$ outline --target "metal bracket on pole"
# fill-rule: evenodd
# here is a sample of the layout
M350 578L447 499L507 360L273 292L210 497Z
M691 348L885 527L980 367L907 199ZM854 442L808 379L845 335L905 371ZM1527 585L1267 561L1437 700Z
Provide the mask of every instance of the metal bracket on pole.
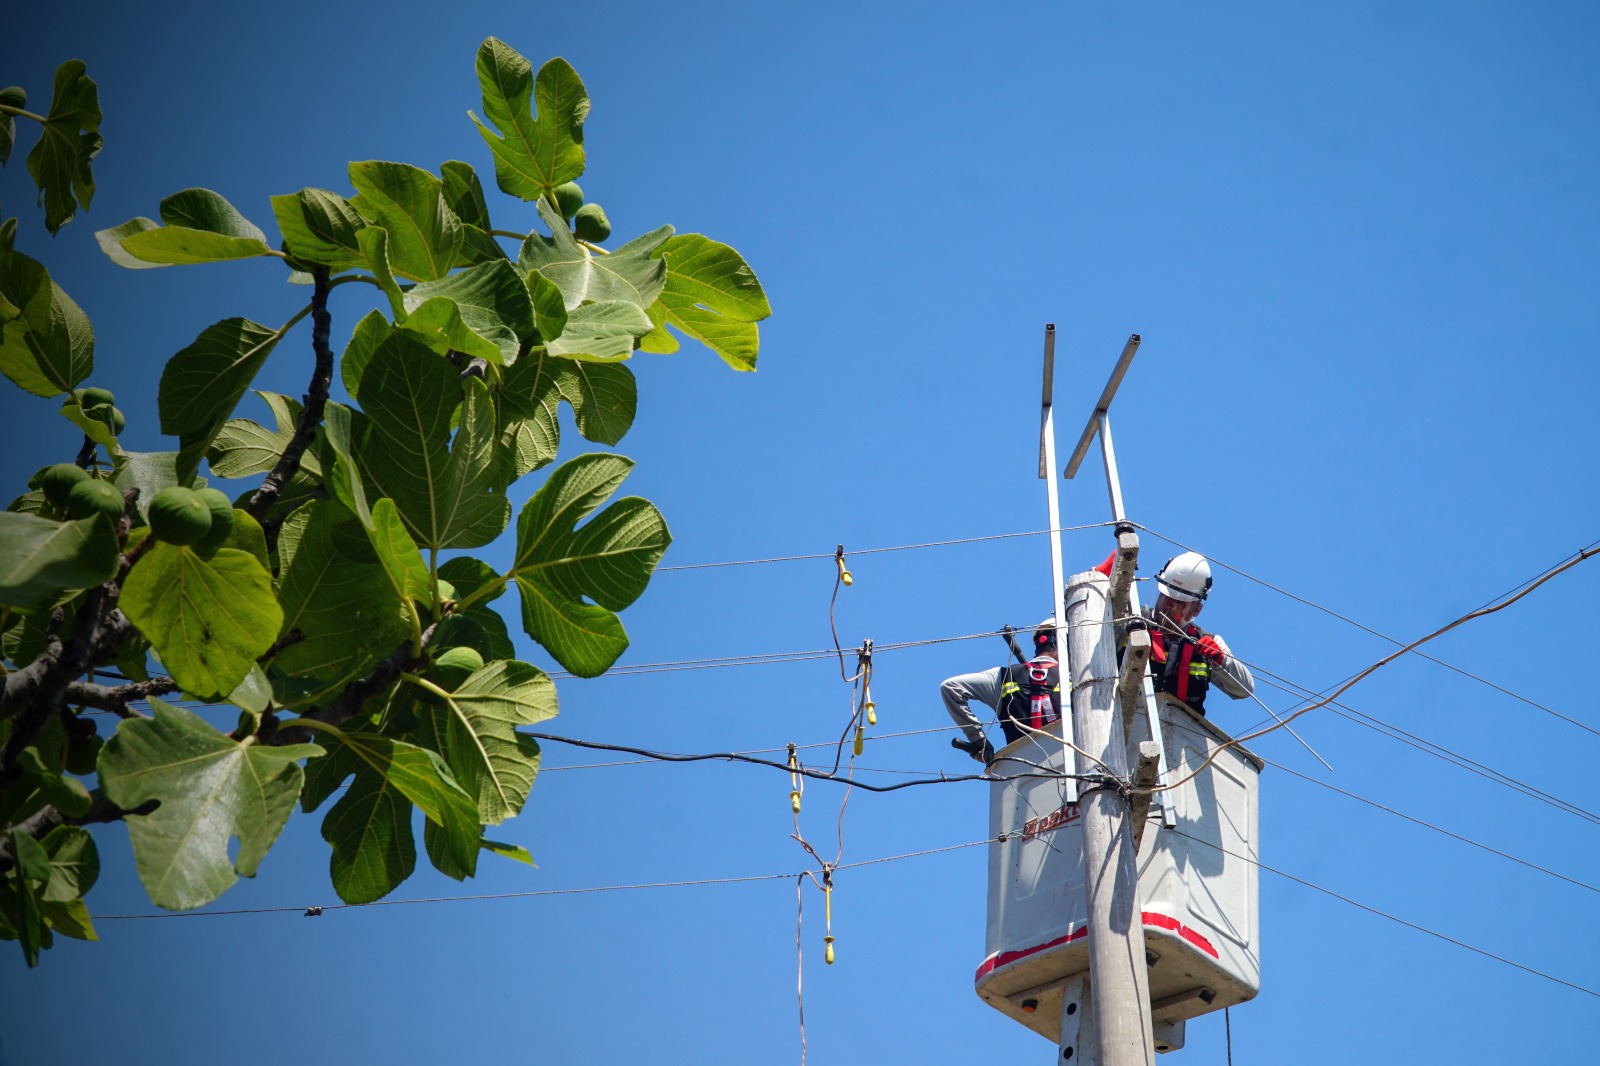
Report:
M1113 521L1120 524L1127 521L1122 496L1109 417L1109 408L1141 342L1140 334L1131 334L1083 431L1064 472L1066 479L1074 478L1094 439L1098 436L1100 440ZM1160 748L1156 781L1163 780L1167 770L1163 731L1152 682L1146 671L1142 686L1151 738ZM1118 617L1131 619L1139 616L1140 606L1137 587L1130 580L1126 609L1120 601L1114 602ZM1171 805L1155 801L1163 816L1163 824L1173 825ZM1118 564L1123 554L1123 531L1119 530L1118 547ZM1133 551L1137 552L1137 539L1129 529L1127 535L1134 536Z
M1067 630L1063 600L1065 586L1060 529L1061 525L1056 469L1055 436L1053 418L1053 387L1056 326L1052 323L1046 325L1044 338L1039 477L1046 481L1052 572L1051 604L1057 638L1058 661L1062 678L1067 676L1065 656ZM1072 717L1064 708L1061 723L1063 745L1063 767L1074 766L1073 747L1075 741ZM1064 778L1067 802L1076 801L1078 794L1078 782Z
M1133 719L1143 694L1143 683L1151 649L1151 640L1147 629L1142 621L1132 624L1127 636L1118 688L1118 698L1121 710L1123 743L1127 743L1131 733Z
M1133 829L1135 855L1139 851L1152 797L1147 790L1155 786L1161 751L1160 747L1155 741L1144 741L1139 744L1139 762L1133 777L1133 794L1130 801L1130 819Z
M1093 1029L1093 1012L1091 1008L1091 990L1089 974L1085 973L1078 976L1066 978L1061 1015L1060 1053L1059 1062L1069 1062L1076 1066L1098 1066L1098 1044Z

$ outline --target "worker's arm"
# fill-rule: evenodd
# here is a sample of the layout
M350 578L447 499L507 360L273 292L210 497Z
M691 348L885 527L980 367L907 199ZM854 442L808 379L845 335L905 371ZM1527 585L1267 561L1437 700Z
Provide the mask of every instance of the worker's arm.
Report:
M1253 675L1247 666L1234 657L1221 637L1209 634L1223 651L1223 662L1212 670L1211 681L1234 699L1248 699L1253 693L1254 684Z
M959 726L969 741L984 740L983 720L969 708L969 701L976 701L985 705L993 711L998 709L1004 668L997 667L989 670L955 676L941 683L941 695L948 713L957 726Z

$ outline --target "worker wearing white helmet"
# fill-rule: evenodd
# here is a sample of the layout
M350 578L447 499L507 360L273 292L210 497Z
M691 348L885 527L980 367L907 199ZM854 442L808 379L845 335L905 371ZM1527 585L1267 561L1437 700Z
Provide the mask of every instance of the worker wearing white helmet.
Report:
M1234 699L1248 698L1253 692L1253 677L1247 666L1235 659L1221 637L1201 629L1192 623L1203 607L1213 583L1209 562L1196 552L1187 551L1169 560L1156 576L1157 596L1155 604L1142 610L1152 639L1150 670L1156 691L1168 694L1203 716L1205 699L1213 684ZM1096 569L1109 574L1112 558Z
M973 702L981 703L994 712L1002 728L1006 744L1052 724L1061 717L1060 674L1054 618L1046 618L1033 631L1034 656L1030 660L946 679L941 686L941 696L949 714L965 735L965 740L953 739L951 745L986 764L994 759L994 750L985 733L983 721L968 705Z

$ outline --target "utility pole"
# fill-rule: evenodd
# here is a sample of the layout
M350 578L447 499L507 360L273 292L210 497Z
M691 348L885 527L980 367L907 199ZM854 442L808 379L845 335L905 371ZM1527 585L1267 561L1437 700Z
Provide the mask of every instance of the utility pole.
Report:
M1129 800L1119 784L1128 780L1127 741L1117 707L1118 671L1108 578L1091 570L1073 576L1066 589L1073 732L1077 748L1077 773L1109 778L1102 783L1080 784L1078 799L1086 874L1089 955L1089 1018L1070 1026L1064 1017L1063 1041L1085 1021L1090 1022L1097 1058L1080 1057L1099 1066L1154 1066L1154 1046L1143 923L1137 883L1136 856ZM1073 1057L1077 1049L1062 1046L1062 1059Z

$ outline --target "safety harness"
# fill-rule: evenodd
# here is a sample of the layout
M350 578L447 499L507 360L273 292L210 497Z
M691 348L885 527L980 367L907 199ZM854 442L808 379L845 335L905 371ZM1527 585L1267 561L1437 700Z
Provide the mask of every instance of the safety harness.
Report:
M1210 664L1197 651L1197 643L1204 634L1197 626L1185 626L1183 636L1177 636L1158 624L1150 628L1151 648L1150 670L1156 690L1170 694L1204 717L1204 702L1210 686Z
M998 716L1007 744L1017 740L1031 730L1044 729L1061 718L1059 667L1054 655L1039 655L1027 663L1008 666L1002 681Z

